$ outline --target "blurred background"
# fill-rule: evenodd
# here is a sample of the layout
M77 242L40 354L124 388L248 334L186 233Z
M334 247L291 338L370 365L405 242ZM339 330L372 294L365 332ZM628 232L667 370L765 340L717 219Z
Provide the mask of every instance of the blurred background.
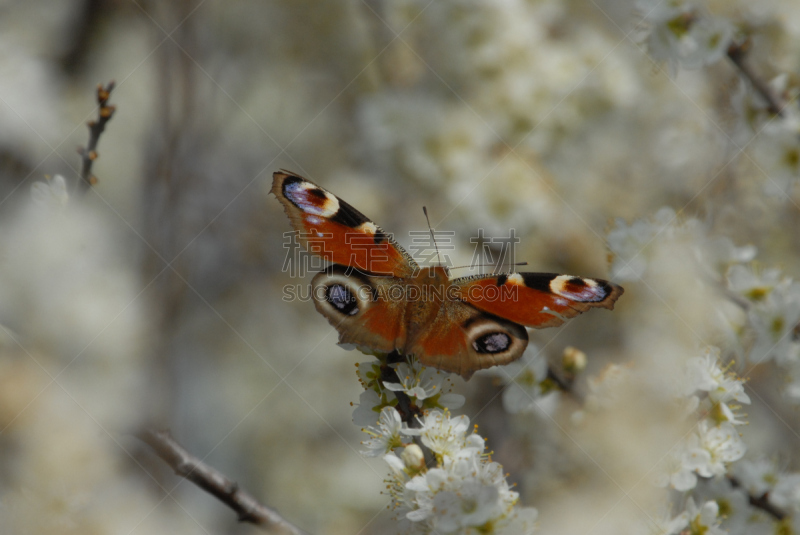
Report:
M664 206L702 223L707 233L757 248L760 262L793 273L798 268L798 196L791 181L770 195L742 120L744 86L727 60L691 72L652 59L637 36L642 18L631 1L297 0L29 0L0 2L0 345L0 524L4 533L255 533L219 502L174 475L131 433L147 425L169 428L179 442L304 529L317 534L388 533L394 524L385 488L386 464L359 454L364 436L350 418L361 389L353 365L369 358L336 347L337 335L310 302L284 301L284 286L311 283L286 271L289 223L279 203L267 194L273 171L283 168L299 173L345 199L410 248L409 231L427 230L421 207L427 205L435 229L453 231L452 264L469 264L475 252L474 236L519 236L515 260L529 262L528 270L611 278L607 234L617 219L651 218ZM578 533L567 517L585 502L611 509L618 492L582 454L604 429L569 435L569 402L545 404L540 414L508 415L502 409L501 383L480 374L454 388L468 400L461 412L477 423L525 504L538 507L544 531ZM532 333L531 340L556 362L567 345L587 353L590 377L607 365L682 350L708 338L701 324L713 313L704 294L688 290L679 267L663 264L660 278L628 285L614 312L591 312L558 329ZM800 5L793 0L710 3L708 8L746 23L755 40L748 60L767 80L783 72L795 83L800 61ZM87 143L86 121L96 117L95 86L115 79L110 102L118 108L100 140L93 171L99 182L84 195L75 190L80 168L75 148ZM747 431L764 438L759 449L795 462L797 413L790 407L779 413L788 429L763 406L750 413L767 415ZM71 198L44 207L31 201L31 186L57 174L64 176ZM611 524L603 528L597 516L579 532L616 532ZM768 374L751 382L769 394L778 379Z

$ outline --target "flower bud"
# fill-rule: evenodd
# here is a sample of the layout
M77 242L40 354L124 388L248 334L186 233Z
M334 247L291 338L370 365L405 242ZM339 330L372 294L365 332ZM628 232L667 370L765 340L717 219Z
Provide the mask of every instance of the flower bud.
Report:
M409 474L416 474L423 471L425 468L425 460L423 452L417 444L410 444L404 448L404 450L401 455L401 458L408 470Z
M564 349L562 356L562 364L565 371L570 374L574 375L584 370L587 364L587 358L585 353L575 347L569 346Z

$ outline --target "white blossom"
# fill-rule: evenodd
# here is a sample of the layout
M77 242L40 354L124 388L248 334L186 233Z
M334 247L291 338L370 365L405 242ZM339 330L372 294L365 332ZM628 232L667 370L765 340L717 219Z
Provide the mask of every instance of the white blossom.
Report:
M395 448L403 445L401 437L401 431L404 427L399 413L392 407L385 407L381 410L377 428L372 426L364 428L363 431L369 434L372 438L362 443L367 449L361 453L367 456L374 457L381 456L389 452Z
M703 13L692 3L678 0L638 0L637 5L649 25L647 44L651 55L656 59L669 61L672 66L678 65L688 69L695 69L716 62L726 54L733 32L733 27L726 19Z
M753 496L761 496L768 492L774 485L778 477L778 471L773 461L763 458L756 461L744 459L734 465L733 472L738 479L741 485Z
M719 516L722 520L721 527L732 535L775 535L777 525L771 515L762 509L751 505L750 496L745 488L732 485L730 480L726 477L719 477L706 480L693 492L693 497L698 504L709 500L715 501L719 507ZM759 497L759 494L753 494L752 497Z
M645 521L633 527L632 533L638 535L679 535L688 525L688 514L684 511L679 514L674 516L668 513L663 513L655 515L649 515Z
M423 366L417 359L411 359L410 363L403 362L398 364L396 368L396 374L401 382L397 383L384 381L384 387L393 392L402 391L412 399L418 407L434 408L435 407L453 409L462 406L465 400L463 396L451 393L452 383L448 374L437 369ZM429 400L427 406L424 400Z
M698 260L706 269L707 273L717 279L719 279L733 266L752 261L755 257L757 253L757 248L752 245L737 246L728 236L708 236L701 245L695 248L695 254Z
M745 323L738 325L733 320L731 326L737 337L736 349L745 355L751 364L760 364L772 361L784 371L786 379L786 385L783 391L784 396L793 402L800 402L800 341L798 337L798 324L800 324L800 284L785 276L778 269L765 269L759 270L742 266L734 266L729 272L727 277L729 289L746 300Z
M680 491L685 491L693 489L697 483L697 476L694 470L694 466L691 462L689 452L683 444L679 444L674 447L662 462L661 469L657 475L656 480L656 484L661 487L670 487Z
M462 532L463 528L485 526L491 519L501 517L509 512L518 498L517 493L510 490L502 473L502 469L497 463L485 462L481 456L474 451L469 454L446 460L440 468L433 468L409 481L406 487L416 493L413 500L414 509L406 514L407 519L417 522L424 521L436 531L447 533Z
M378 393L373 389L369 389L364 391L360 394L359 401L352 415L353 421L357 426L363 427L378 426L380 412L385 405L384 401Z
M637 220L630 224L621 219L617 219L614 227L608 234L607 239L608 247L614 255L611 268L612 277L616 280L623 281L640 279L646 271L648 262L646 251L649 244L662 232L671 233L670 228L674 225L677 216L671 208L665 207L658 210L651 220Z
M37 205L50 210L63 208L69 202L69 195L67 191L66 181L62 175L56 175L44 182L35 182L31 188L31 195L34 202Z
M672 208L662 207L650 219L638 219L629 224L621 219L617 219L607 238L609 248L614 255L611 268L613 279L618 280L638 280L646 274L657 241L681 243L690 253L704 273L715 279L721 279L723 274L732 266L752 260L757 252L752 245L736 246L730 238L710 235L706 224L694 218L680 219Z
M535 509L514 507L519 497L517 492L512 491L499 464L488 459L483 438L475 433L467 434L469 419L465 416L451 418L448 412L428 411L421 421L422 428L403 430L405 434L420 436L424 445L436 454L436 466L426 469L420 448L413 444L409 445L399 458L393 454L384 456L392 471L389 488L394 500L396 510L410 533L462 533L527 534L533 531L537 514Z
M515 507L511 512L494 524L494 533L498 535L532 535L536 529L538 515L538 511L534 508L530 507Z
M728 404L732 401L749 404L750 400L743 388L743 381L720 366L720 350L715 347L708 347L702 356L691 357L686 362L683 383L678 390L678 400L688 417L694 414L702 417L688 437L673 448L662 463L656 479L658 486L674 488L679 491L687 491L697 487L698 475L706 478L726 474L729 464L743 457L746 447L733 426L745 423ZM695 392L708 392L708 396L701 401Z
M788 473L779 475L776 482L769 495L769 501L776 506L784 511L796 513L800 512L800 473Z
M740 266L732 266L727 275L728 286L730 290L755 303L763 301L774 289L780 285L785 284L787 280L778 269L767 269L756 271L750 267Z
M695 503L694 499L690 497L687 502L686 511L690 528L692 534L713 535L727 535L726 531L720 528L719 507L715 501L711 500L704 502L698 507Z
M486 523L491 517L500 515L499 507L498 492L495 487L483 484L474 480L459 483L455 490L449 490L439 489L430 501L431 505L430 509L432 518L430 523L434 530L448 533L452 533L465 527L479 526Z
M734 425L739 425L746 423L734 411L738 406L731 406L730 402L749 404L751 400L744 390L744 382L731 372L726 373L720 366L720 350L715 347L709 347L705 351L703 356L689 358L686 367L685 391L689 396L697 391L708 391L708 398L702 405L703 410L708 410L716 421L726 421Z
M436 454L440 456L453 457L466 447L467 443L466 433L469 427L469 418L463 415L454 418L450 417L449 412L434 410L426 413L421 421L421 429L407 429L404 433L420 436L423 444Z
M749 358L755 365L774 358L780 365L796 361L800 352L800 346L793 336L794 329L800 322L800 284L786 282L779 285L762 300L748 309L747 316L755 338L752 345Z
M741 459L746 451L746 447L735 428L730 423L726 422L716 426L711 426L706 420L699 422L697 433L692 436L696 439L691 441L690 449L692 450L695 468L698 474L705 477L718 476L726 473L728 464Z
M529 344L521 358L502 367L491 370L490 374L503 380L506 385L503 391L503 405L506 411L513 414L534 410L537 401L543 394L542 383L547 377L548 364L543 354L533 344Z
M777 269L766 269L759 272L743 266L734 266L728 273L728 288L745 299L750 303L746 313L748 329L744 334L748 339L750 347L748 358L752 363L757 364L774 359L780 366L789 366L800 360L800 345L794 335L794 330L800 321L800 285L784 275Z
M758 168L764 175L764 190L767 194L783 198L788 198L792 192L791 190L800 178L800 114L795 111L792 106L786 106L783 116L765 122L764 126L753 142L752 154Z
M402 460L393 452L387 454L383 456L384 461L389 465L395 477L405 478L406 463Z

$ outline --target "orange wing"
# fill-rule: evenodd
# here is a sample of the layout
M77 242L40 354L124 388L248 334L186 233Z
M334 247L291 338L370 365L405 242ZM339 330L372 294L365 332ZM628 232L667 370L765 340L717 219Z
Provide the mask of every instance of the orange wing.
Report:
M561 325L566 319L574 317L594 307L613 309L615 302L625 290L616 284L601 279L592 279L549 273L513 273L498 275L481 275L456 279L450 283L457 288L457 297L479 309L520 324L536 328L551 327Z
M394 240L365 216L350 205L324 189L301 177L285 172L274 172L272 191L283 205L292 225L299 235L299 240L311 252L331 262L355 268L362 272L399 277L409 277L417 268L416 262Z
M517 359L522 355L528 343L528 334L524 327L516 323L479 310L463 302L455 300L449 300L442 303L435 317L413 333L409 333L409 338L403 352L407 354L414 354L422 364L444 370L460 374L465 380L469 379L475 371L497 365L502 365Z
M407 333L405 318L406 308L405 301L390 299L391 289L402 283L400 279L389 277L375 277L363 274L342 265L332 265L312 279L312 295L317 309L339 333L339 342L361 346L387 353L403 347L406 341Z

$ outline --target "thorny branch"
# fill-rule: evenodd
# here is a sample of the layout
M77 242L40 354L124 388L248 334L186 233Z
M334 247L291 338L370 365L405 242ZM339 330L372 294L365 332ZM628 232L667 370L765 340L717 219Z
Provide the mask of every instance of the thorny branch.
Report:
M112 117L117 107L107 104L111 91L115 88L115 83L112 79L105 87L99 83L97 87L97 102L99 106L97 119L89 121L87 124L90 133L87 147L79 147L77 151L81 158L82 163L78 188L83 192L87 191L91 186L97 183L97 179L91 173L91 169L94 161L98 156L96 150L100 136L103 132L106 124Z
M219 471L209 466L180 446L168 432L149 429L137 434L138 438L150 446L160 458L166 462L178 475L190 481L214 496L237 513L240 522L246 522L282 533L293 535L309 535L290 523L272 509L262 504Z
M751 47L751 41L747 39L740 43L733 42L728 46L727 56L743 75L752 84L754 88L767 102L767 108L769 112L775 115L784 116L783 108L787 105L781 97L765 80L761 78L745 60L748 53Z

